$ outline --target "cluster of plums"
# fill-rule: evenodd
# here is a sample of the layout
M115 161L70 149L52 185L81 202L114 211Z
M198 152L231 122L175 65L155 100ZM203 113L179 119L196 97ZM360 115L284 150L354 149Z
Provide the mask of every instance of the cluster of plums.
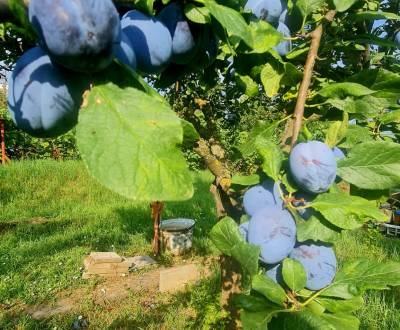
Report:
M240 232L247 241L260 247L260 261L267 265L266 276L281 284L281 261L287 257L297 260L302 264L307 274L306 288L310 290L319 290L331 283L336 273L336 259L333 249L327 245L315 242L296 242L296 224L292 215L285 207L282 189L279 182L275 182L271 180L266 180L260 185L254 186L247 190L243 197L243 207L251 219L239 226ZM335 181L337 168L337 160L346 157L338 147L332 149L324 143L315 140L297 144L290 153L289 160L290 174L300 189L296 194L297 200L310 201L317 194L326 192ZM311 209L303 209L300 214L306 221L310 216Z
M286 23L289 18L288 14L287 1L285 0L248 0L245 6L245 9L251 11L257 19L262 19L273 25L284 37L289 38L291 37L291 32L289 28ZM275 47L275 50L282 56L284 56L291 51L292 45L290 40L284 40Z
M107 68L115 58L132 68L144 74L159 73L173 63L191 67L195 70L202 69L210 65L217 57L218 43L209 26L189 23L185 18L181 5L176 2L170 3L155 17L135 10L127 11L121 19L112 0L31 0L29 6L29 19L39 38L39 45L25 52L17 62L9 81L8 92L8 103L12 118L18 127L34 136L41 137L53 137L65 133L77 123L83 92L90 87L91 74Z

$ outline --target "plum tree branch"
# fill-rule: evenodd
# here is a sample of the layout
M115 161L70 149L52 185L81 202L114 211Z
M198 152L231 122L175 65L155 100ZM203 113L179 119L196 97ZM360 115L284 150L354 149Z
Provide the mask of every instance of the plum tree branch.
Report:
M227 192L229 190L231 183L231 177L230 172L222 162L220 161L211 153L210 148L207 143L204 139L199 139L197 146L194 150L203 160L208 169L212 172L216 179L216 184L221 187L223 191Z
M300 85L298 96L294 112L294 121L291 142L292 149L298 138L301 128L304 114L304 110L308 92L313 74L314 65L318 57L318 52L324 28L324 22L331 22L336 14L336 10L330 10L325 16L325 21L318 25L316 29L312 31L309 35L311 39L311 43L304 69L303 79Z

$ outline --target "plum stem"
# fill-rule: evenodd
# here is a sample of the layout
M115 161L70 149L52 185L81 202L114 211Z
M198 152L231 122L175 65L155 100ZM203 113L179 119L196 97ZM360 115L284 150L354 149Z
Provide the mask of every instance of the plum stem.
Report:
M326 21L329 22L333 20L336 13L336 10L330 10L325 16L325 21L322 22L309 35L311 39L311 43L307 58L304 69L303 79L300 85L298 96L294 112L294 121L292 137L291 142L291 148L293 148L296 143L301 129L305 106L306 101L313 74L314 65L318 56L318 52L324 28L324 22Z

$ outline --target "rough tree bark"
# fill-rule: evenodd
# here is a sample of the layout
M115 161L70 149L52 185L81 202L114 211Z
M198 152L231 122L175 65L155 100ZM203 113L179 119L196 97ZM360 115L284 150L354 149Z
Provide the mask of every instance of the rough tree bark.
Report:
M208 144L205 140L200 139L195 150L201 157L210 171L214 174L215 179L210 189L216 204L217 216L218 220L228 215L237 221L239 220L241 213L236 206L236 202L229 196L229 190L231 183L231 176L230 172L225 165L213 155ZM226 325L226 329L238 329L240 326L240 319L237 310L233 307L231 298L235 293L239 293L242 288L242 275L240 265L232 258L223 254L220 258L221 276L222 289L221 296L221 307L230 314L230 322Z

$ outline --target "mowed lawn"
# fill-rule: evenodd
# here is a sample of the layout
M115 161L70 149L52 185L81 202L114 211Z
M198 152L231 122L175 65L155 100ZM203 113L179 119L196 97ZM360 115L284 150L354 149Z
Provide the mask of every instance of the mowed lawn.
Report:
M114 303L111 308L106 309L83 297L77 312L57 315L43 321L36 321L24 312L15 313L23 307L53 303L58 294L95 286L98 280L81 280L81 269L84 256L91 251L115 251L123 255L151 254L152 225L148 203L135 204L105 189L89 176L82 162L74 161L57 162L53 161L23 161L0 167L0 329L70 329L80 315L87 319L90 329L220 329L218 308L219 290L218 275L183 293L166 297L160 294L152 297L147 304L134 295ZM215 211L212 197L208 190L213 177L207 172L194 172L195 194L192 200L166 204L163 218L187 217L196 219L194 249L185 259L191 259L215 253L207 236L215 220ZM400 260L400 239L388 238L375 231L359 231L344 235L336 249L339 261L361 257L377 260ZM400 287L388 292L366 294L366 307L358 312L363 329L400 329ZM173 264L176 260L169 255L158 260L163 264Z

